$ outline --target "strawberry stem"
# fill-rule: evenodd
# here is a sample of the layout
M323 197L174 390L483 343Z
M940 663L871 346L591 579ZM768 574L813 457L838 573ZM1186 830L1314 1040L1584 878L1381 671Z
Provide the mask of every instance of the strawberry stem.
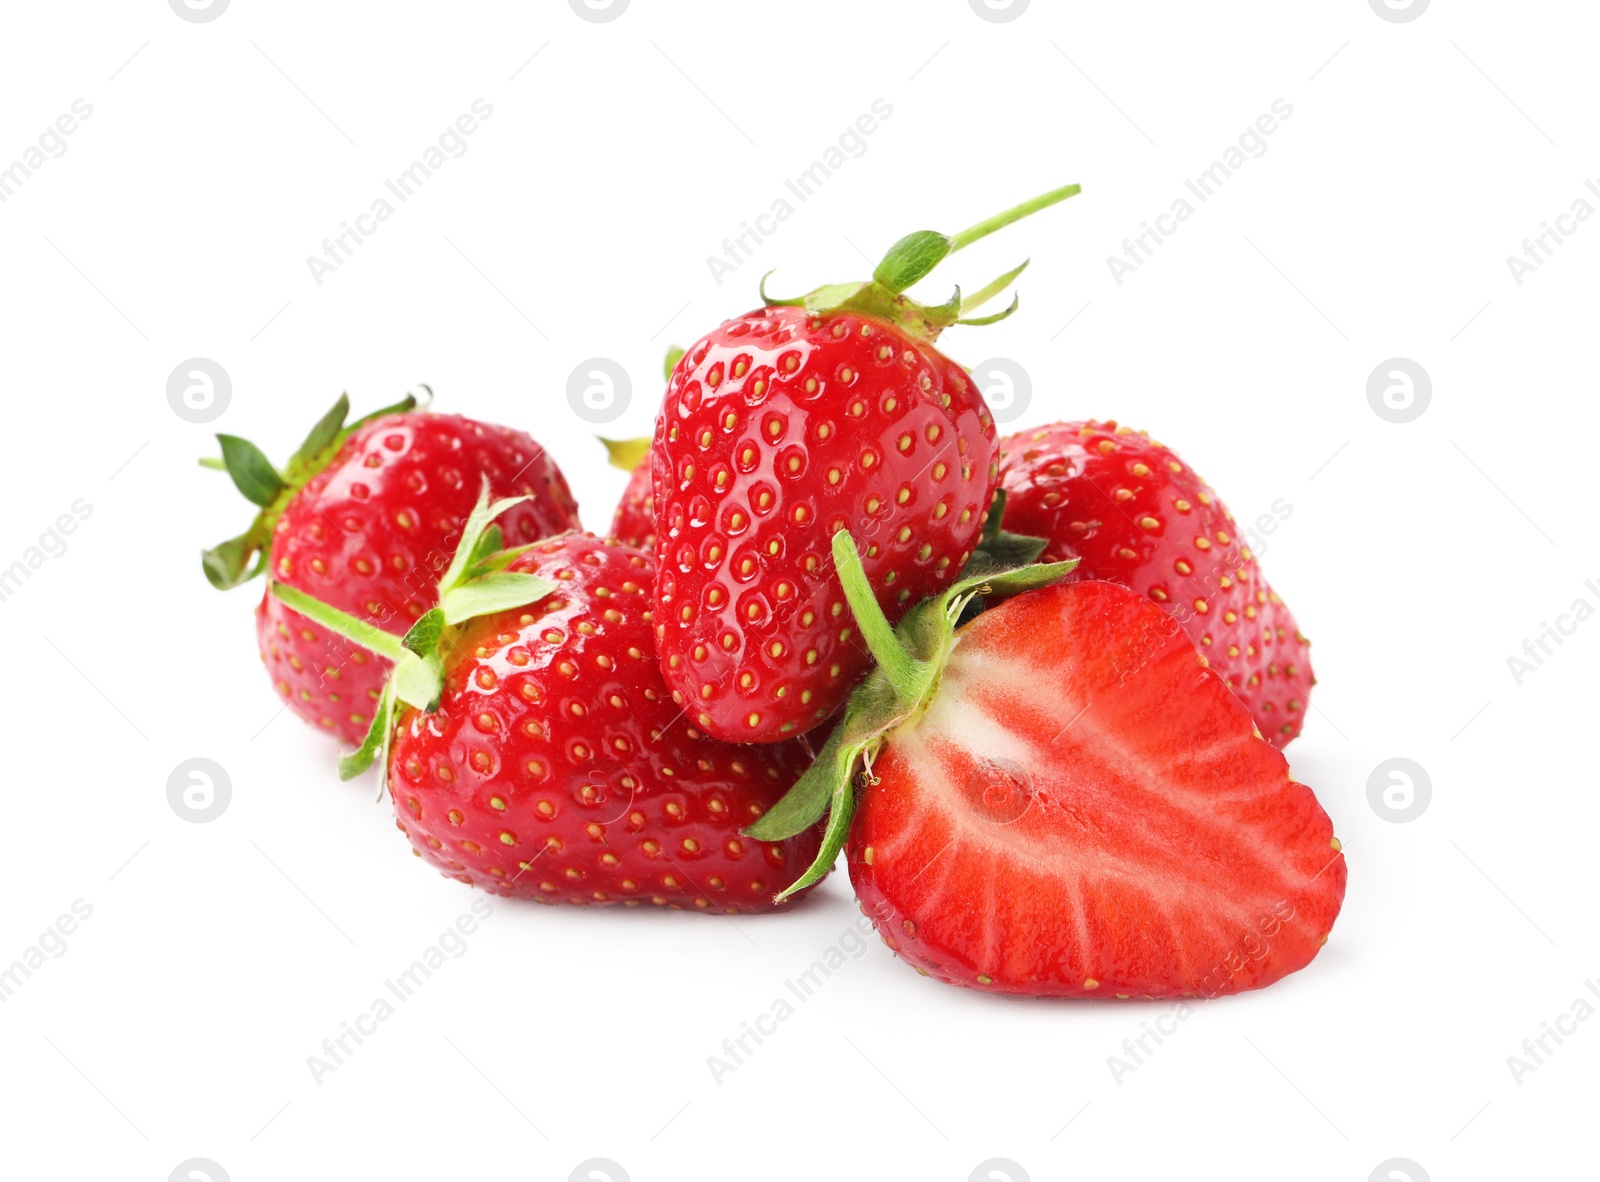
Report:
M1016 300L1003 312L980 318L962 319L966 313L994 296L1019 275L1026 263L989 284L964 303L959 288L944 305L925 305L905 294L951 254L1015 222L1082 192L1080 184L1059 187L990 217L952 236L933 230L917 230L896 241L879 262L870 281L825 285L797 299L775 299L765 292L766 275L760 285L761 298L766 305L802 306L818 316L840 311L853 311L882 319L912 336L932 343L943 330L956 323L982 325L1000 321L1016 310Z
M1032 214L1081 193L1081 184L1071 184L1047 192L982 221L950 237L948 250L953 253L976 241Z

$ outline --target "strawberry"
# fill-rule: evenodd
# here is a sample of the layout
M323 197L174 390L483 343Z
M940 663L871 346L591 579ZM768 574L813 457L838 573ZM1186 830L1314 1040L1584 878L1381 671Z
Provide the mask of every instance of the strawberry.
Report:
M966 576L949 591L915 609L893 632L872 598L847 533L834 546L840 578L880 666L857 693L818 762L752 832L771 840L833 808L820 856L797 886L826 868L847 834L852 884L886 944L920 971L947 983L994 992L1068 997L1209 997L1262 987L1307 965L1325 941L1343 900L1347 870L1330 822L1309 789L1292 781L1282 754L1257 733L1248 712L1170 616L1145 596L1104 581L1051 582L1072 572L1070 562ZM1011 597L956 630L954 622L968 597L988 592ZM857 758L866 760L859 800L851 786Z
M654 554L657 538L655 522L653 481L650 463L644 462L632 472L616 511L611 527L610 536L630 547Z
M629 479L614 514L608 536L632 548L654 554L657 539L654 506L654 493L650 459L651 439L614 440L601 438L613 466L629 473Z
M482 540L492 516L515 506L512 500L490 506L484 498L466 529L458 556L441 583L438 604L400 642L278 583L271 593L356 643L373 640L398 666L363 748L340 765L347 778L382 757L398 821L418 855L450 877L501 895L543 902L653 904L730 913L771 910L776 890L803 871L819 847L816 830L771 844L749 839L739 831L784 794L807 764L808 752L797 743L745 749L708 740L672 705L653 656L650 616L653 559L619 543L575 533L487 557Z
M1003 439L1001 481L1006 493L1004 524L1008 530L1045 539L1044 561L1080 559L1074 578L1107 580L1123 584L1162 605L1181 624L1226 683L1249 708L1262 735L1281 748L1300 733L1314 679L1308 646L1290 611L1263 578L1244 532L1211 488L1171 450L1114 422L1067 422ZM1265 523L1275 530L1278 518L1267 516Z
M613 440L601 437L611 464L631 475L615 512L609 536L634 548L654 553L657 541L653 479L650 460L651 438ZM668 380L686 351L679 346L669 346L664 360L663 375Z
M963 302L959 294L939 308L917 304L903 293L953 250L1078 191L1070 185L952 236L922 230L897 242L868 282L823 287L800 300L777 301L726 322L691 346L668 380L652 450L660 574L656 597L656 645L673 698L712 736L731 741L774 742L802 733L835 713L868 663L828 570L829 538L847 525L867 540L864 563L874 595L891 620L955 580L980 536L998 478L995 425L980 392L961 367L933 347L941 331L954 323L989 323L1008 314L964 321L961 316L1003 289L1020 267Z
M414 411L414 399L347 426L348 398L342 395L279 474L256 446L234 436L220 435L224 466L242 494L262 509L248 532L204 553L204 571L214 586L225 590L249 580L265 566L275 579L399 635L432 606L435 581L446 563L485 476L496 494L528 494L530 499L510 511L501 528L516 542L528 542L578 526L577 508L560 471L533 439L521 432L460 417ZM264 595L255 615L261 656L282 699L300 717L354 744L366 733L387 672L385 664Z

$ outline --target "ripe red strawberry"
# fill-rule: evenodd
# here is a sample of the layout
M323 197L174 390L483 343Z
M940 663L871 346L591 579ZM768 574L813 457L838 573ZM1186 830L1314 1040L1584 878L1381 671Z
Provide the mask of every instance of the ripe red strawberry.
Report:
M578 526L577 508L559 468L527 434L461 417L411 411L415 400L347 426L348 400L342 396L279 475L256 447L234 436L219 436L227 468L241 492L262 509L248 532L204 554L204 570L214 585L224 589L244 583L266 565L275 579L399 635L432 606L435 583L447 563L485 476L494 494L532 497L509 512L501 526L511 542L526 543ZM351 743L361 742L386 675L386 664L264 595L256 613L260 653L281 697L299 716Z
M1067 422L1003 439L1001 481L1007 495L1003 522L1007 530L1047 540L1042 560L1080 559L1074 578L1108 580L1123 584L1164 606L1187 632L1232 690L1249 708L1262 734L1280 748L1300 733L1314 677L1307 643L1289 609L1263 579L1245 534L1211 488L1171 450L1113 422ZM1275 530L1278 518L1268 515L1265 523Z
M902 293L954 249L1078 190L1072 185L954 236L919 231L896 244L869 282L822 288L799 301L776 302L726 322L689 348L669 379L652 449L658 540L656 645L672 695L709 734L730 741L774 742L803 732L835 713L869 663L829 570L829 538L846 525L863 536L866 578L891 620L956 578L979 539L997 480L995 427L980 392L961 367L933 347L940 332L1016 277L1014 271L963 304L959 296L941 308L919 306Z
M647 437L625 440L602 439L611 465L629 473L629 480L615 512L609 536L629 546L654 554L657 540L654 489L650 457L651 439ZM669 380L686 351L675 345L669 347L664 357L663 376Z
M781 832L831 798L834 815L817 866L826 866L849 824L848 858L853 885L886 944L923 973L960 986L1039 997L1210 997L1264 986L1307 965L1325 941L1342 904L1347 870L1331 824L1309 789L1292 781L1282 755L1256 733L1248 713L1172 619L1154 603L1117 584L1087 580L1029 589L1065 570L1038 565L986 580L996 593L1019 593L952 633L951 594L918 608L894 635L880 619L862 621L882 665L852 701L842 732L793 794L754 829ZM844 555L837 559L854 607L873 608ZM871 757L857 801L849 784L857 752ZM959 583L954 601L983 588L982 575Z
M408 636L410 672L432 661L435 679L422 693L435 707L407 707L394 724L386 765L398 822L417 854L448 876L502 895L545 902L653 904L730 913L771 910L774 893L805 869L820 845L816 830L781 842L759 842L739 833L787 790L808 762L808 752L797 743L744 749L706 739L670 701L651 650L650 609L654 562L636 550L584 534L570 534L446 573L439 612L446 618L486 605L532 595L533 599L440 629L427 619ZM388 732L381 719L359 757L344 766L347 776L371 762ZM292 590L274 586L274 593L302 603Z
M612 465L628 472L630 476L613 518L608 536L626 545L654 555L657 538L653 481L649 454L651 441L647 438L624 441L602 440L609 452Z
M611 525L611 536L631 547L654 553L657 539L655 524L653 481L650 466L647 462L633 472L626 487Z
M652 553L656 552L656 493L650 473L650 464L642 464L627 481L627 488L622 490L622 498L616 509L616 517L611 518L611 536L623 544Z

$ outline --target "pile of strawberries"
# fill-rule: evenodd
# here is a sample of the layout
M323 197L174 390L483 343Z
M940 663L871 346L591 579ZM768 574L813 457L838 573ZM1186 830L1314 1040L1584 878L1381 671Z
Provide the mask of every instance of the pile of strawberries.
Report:
M248 441L221 435L222 466L260 512L248 531L204 554L205 574L222 589L266 573L257 622L261 656L288 707L355 749L339 761L346 779L376 763L413 852L459 882L538 902L649 904L726 913L780 910L826 875L844 849L853 886L887 945L922 974L985 991L1074 997L1208 997L1266 985L1310 962L1340 911L1347 872L1328 818L1278 750L1300 733L1313 680L1306 642L1215 493L1170 449L1113 422L1064 422L1003 438L970 375L934 345L944 328L1001 319L971 314L1015 280L1020 267L967 297L924 306L905 293L954 250L1078 191L1070 185L951 236L923 230L896 243L868 281L830 286L732 318L672 359L653 440L612 447L634 470L607 538L584 532L562 472L528 434L403 403L352 424L342 398L280 472Z

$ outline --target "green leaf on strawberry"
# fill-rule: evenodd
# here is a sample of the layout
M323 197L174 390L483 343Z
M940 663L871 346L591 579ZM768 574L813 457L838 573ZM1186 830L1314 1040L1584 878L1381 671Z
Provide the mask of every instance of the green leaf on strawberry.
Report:
M261 507L270 506L285 487L284 480L261 451L247 440L229 434L219 434L217 438L222 451L222 457L225 468L237 489L247 500Z
M393 729L396 706L395 690L392 684L385 683L375 708L372 722L359 748L339 757L337 767L341 780L347 781L358 777L370 768L376 759L382 766L387 766L387 750Z
M293 587L277 582L270 583L271 596L338 635L387 660L396 666L384 692L393 700L427 711L435 708L443 687L443 656L447 629L477 617L504 611L539 600L556 589L554 582L531 575L495 569L480 574L481 568L497 561L497 555L485 554L485 544L498 544L502 535L493 520L530 497L511 497L491 501L487 476L478 500L468 517L451 563L438 584L439 605L421 616L401 639L320 601ZM369 766L376 748L370 727L360 749L340 766L354 776ZM374 714L373 727L377 727L382 709Z
M470 516L436 606L398 639L274 581L269 590L309 620L392 660L393 668L360 747L339 761L342 777L354 777L378 761L400 825L419 856L451 877L501 894L546 902L643 904L727 914L779 908L773 887L796 877L811 860L821 837L815 830L771 844L744 838L738 826L773 805L801 772L807 750L798 742L755 749L716 743L683 722L661 681L651 648L649 609L654 567L644 553L575 531L525 547L509 565L497 554L472 562L495 530L490 518L516 501L491 502L486 488Z
M1018 594L1054 583L1072 572L1076 561L1007 567L986 561L969 566L954 584L910 610L899 625L892 629L873 595L852 535L843 529L833 536L832 553L839 583L877 665L851 697L844 716L808 770L776 807L745 830L751 836L774 841L805 829L827 812L829 819L821 850L807 872L779 896L806 887L826 874L847 838L854 809L855 774L858 763L864 763L869 778L871 757L889 733L914 715L934 691L967 602L990 593Z
M408 394L403 400L346 425L349 408L348 394L342 394L333 406L317 421L280 474L256 444L234 435L218 434L221 459L203 458L201 466L226 472L240 493L261 510L246 532L202 552L202 570L212 587L227 591L249 581L262 572L273 529L291 498L327 464L347 438L366 424L388 415L408 412L418 407L417 397ZM430 399L432 391L422 386Z
M930 343L954 323L977 326L999 322L1017 311L1016 300L1003 312L980 318L963 318L1011 284L1029 264L1025 261L963 301L959 288L944 305L923 305L903 293L933 272L948 256L1013 223L1080 193L1082 186L1075 184L1054 189L975 224L959 233L947 235L933 230L914 231L897 241L878 264L870 281L824 285L799 298L774 299L766 295L764 275L760 289L763 300L770 306L798 306L818 315L849 310L879 317Z
M648 458L651 442L650 438L646 437L624 440L615 440L604 437L597 437L607 450L609 463L620 470L631 473L638 469Z

